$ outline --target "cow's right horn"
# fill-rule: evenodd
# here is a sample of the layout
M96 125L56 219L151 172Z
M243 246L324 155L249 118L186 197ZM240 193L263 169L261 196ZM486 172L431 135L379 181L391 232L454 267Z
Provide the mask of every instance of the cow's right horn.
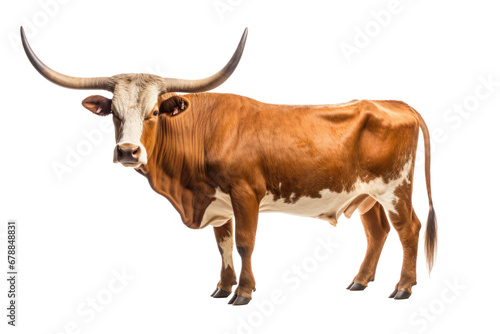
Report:
M64 87L76 89L102 89L110 91L113 91L114 87L114 83L112 79L108 77L81 78L68 76L55 71L44 64L35 54L31 48L27 40L23 27L21 27L21 36L24 49L31 63L40 74L50 81Z
M248 28L246 28L242 36L238 46L229 62L217 73L204 79L194 80L189 80L169 78L164 78L165 84L162 93L173 92L184 92L191 93L208 91L215 88L225 82L231 75L236 68L239 62L243 52L248 32Z

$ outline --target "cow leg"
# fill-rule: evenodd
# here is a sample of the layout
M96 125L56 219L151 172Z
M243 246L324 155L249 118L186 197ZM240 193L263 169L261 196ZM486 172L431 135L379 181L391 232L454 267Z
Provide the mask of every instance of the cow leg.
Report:
M415 213L411 204L410 196L404 199L400 198L400 199L396 206L396 213L390 213L389 216L392 224L398 233L401 242L403 247L403 264L400 279L396 285L395 289L389 298L400 299L404 299L409 298L412 292L412 286L416 284L416 265L418 246L419 233L421 224Z
M230 220L225 224L218 227L214 227L214 231L220 254L222 258L222 265L220 281L218 282L216 290L210 295L214 298L227 298L231 293L233 285L237 284L236 279L232 256L233 244L233 227L232 220Z
M241 187L232 190L231 198L235 219L235 238L237 249L242 261L242 266L239 279L239 283L229 304L236 305L244 305L249 303L252 297L252 292L255 291L255 279L252 271L251 258L254 248L258 219L259 205L255 194L250 187Z
M364 290L367 286L369 282L374 280L377 264L390 228L390 226L383 207L378 202L368 211L360 216L363 224L367 240L367 247L366 254L358 273L351 284L346 288L352 291L357 291Z

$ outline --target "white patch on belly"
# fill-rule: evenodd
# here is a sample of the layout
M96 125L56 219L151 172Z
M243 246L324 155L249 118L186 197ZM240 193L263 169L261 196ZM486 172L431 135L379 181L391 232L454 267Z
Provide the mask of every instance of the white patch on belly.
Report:
M228 267L229 266L233 267L232 264L232 259L233 241L232 236L228 237L225 237L219 244L219 246L222 250L222 255L223 267L224 269Z
M413 164L412 159L409 159L401 171L400 175L397 179L389 181L388 183L385 183L383 179L379 178L373 180L366 184L365 188L368 194L370 195L383 205L382 206L390 213L397 214L395 207L398 199L395 194L395 190L406 182L410 185L411 181L409 177Z
M413 164L411 158L401 171L399 177L386 183L382 178L377 178L365 183L358 180L354 186L353 190L349 192L345 191L339 193L324 189L320 191L321 198L302 197L293 203L286 203L284 197L275 201L273 194L267 193L260 203L260 212L281 212L301 216L319 218L328 221L334 225L344 211L357 196L364 194L368 194L382 204L387 211L396 214L395 205L398 201L394 191L405 182L410 183L409 175ZM207 225L220 226L226 223L229 219L233 217L233 213L230 196L216 189L215 199L207 208L200 227L204 227ZM294 198L294 193L290 198Z

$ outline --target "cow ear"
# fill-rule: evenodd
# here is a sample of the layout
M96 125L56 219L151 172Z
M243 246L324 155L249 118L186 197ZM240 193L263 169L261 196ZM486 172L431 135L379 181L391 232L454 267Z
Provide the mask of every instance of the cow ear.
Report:
M106 116L112 113L111 110L111 104L112 100L102 96L98 95L93 95L86 98L82 101L82 105L89 110L95 114L101 116Z
M159 110L161 114L166 114L170 116L175 116L186 110L189 106L189 103L184 97L175 95L163 101L160 106Z

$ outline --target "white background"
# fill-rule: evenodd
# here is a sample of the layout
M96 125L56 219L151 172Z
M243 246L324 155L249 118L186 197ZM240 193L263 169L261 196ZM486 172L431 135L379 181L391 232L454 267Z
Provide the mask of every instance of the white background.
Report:
M7 281L0 283L1 333L336 333L389 333L498 332L498 263L500 226L497 210L500 85L499 8L490 1L460 1L402 0L382 27L372 14L391 8L390 1L283 1L245 0L165 1L30 0L2 2L0 13L1 34L0 191L0 236L5 237L5 222L13 217L19 221L19 326L13 329L6 325ZM341 103L352 99L395 99L407 102L422 114L433 133L432 186L439 227L438 260L431 276L427 275L421 242L417 283L409 300L397 301L387 298L398 281L402 262L402 247L393 228L381 257L375 281L363 293L344 290L355 275L364 256L366 241L358 215L340 220L337 229L322 221L277 214L261 214L253 265L258 288L251 303L245 307L227 306L227 300L209 298L219 279L220 259L211 228L195 231L186 228L168 201L152 191L144 178L132 170L112 163L113 134L100 132L104 136L75 167L58 179L53 164L65 164L69 151L87 141L84 132L98 129L103 121L79 105L87 95L108 93L65 89L48 82L33 69L19 46L19 25L32 26L28 34L33 49L44 62L58 71L74 76L105 76L127 72L149 72L171 77L202 78L216 72L231 56L245 27L250 27L244 56L232 77L215 91L245 95L265 102L291 104ZM428 203L421 162L416 166L414 205L422 223L426 220ZM313 255L321 239L340 244L326 260L317 262ZM106 291L116 272L124 270L133 277L119 293ZM93 317L76 309L89 310L87 299L97 297L107 304ZM309 277L290 283L292 266L306 267ZM359 49L349 60L340 48L347 43ZM269 306L272 291L282 291L281 303ZM5 273L5 240L0 240L2 269ZM367 29L372 37L360 44L359 31ZM495 81L497 86L485 87L481 80ZM213 5L229 6L222 14ZM240 259L235 251L235 264L239 273Z

